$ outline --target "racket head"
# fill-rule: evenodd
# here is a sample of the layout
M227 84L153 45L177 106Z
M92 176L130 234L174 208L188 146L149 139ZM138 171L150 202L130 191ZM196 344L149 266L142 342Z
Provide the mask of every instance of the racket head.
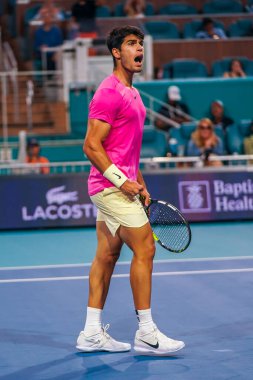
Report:
M173 253L181 253L185 251L190 244L192 236L190 226L188 222L180 211L173 205L167 202L161 200L151 199L149 205L146 209L147 214L153 231L154 240L167 250Z

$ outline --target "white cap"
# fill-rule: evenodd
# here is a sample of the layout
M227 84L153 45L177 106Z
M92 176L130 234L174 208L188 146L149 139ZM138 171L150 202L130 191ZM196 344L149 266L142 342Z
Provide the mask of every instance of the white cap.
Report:
M179 101L181 100L181 96L179 87L175 86L170 86L168 89L168 96L170 100Z

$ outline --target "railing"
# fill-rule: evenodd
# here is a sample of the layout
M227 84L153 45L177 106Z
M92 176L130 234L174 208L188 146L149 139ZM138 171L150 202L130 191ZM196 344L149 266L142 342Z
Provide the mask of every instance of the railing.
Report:
M190 171L203 170L204 172L209 171L229 171L242 170L253 171L253 155L227 155L225 156L209 157L208 162L210 163L218 160L224 163L229 163L229 165L217 166L204 166L205 163L201 157L165 157L143 158L140 161L141 168L145 170L160 170L164 171L169 170L176 170L180 171L185 170ZM39 164L23 164L12 161L4 164L0 164L0 175L11 175L32 174L39 173L41 168L47 167L50 168L50 174L77 173L88 171L91 165L89 161L68 162L58 162Z
M146 108L147 112L147 116L148 116L152 125L154 125L155 121L155 119L159 119L164 122L173 127L178 128L180 127L180 124L171 119L164 116L154 110L154 108L158 108L157 105L158 105L160 109L161 106L166 107L168 111L176 111L177 114L188 119L192 122L197 122L198 120L186 113L181 110L177 109L169 104L164 102L157 98L141 90L139 90L140 93L145 104L145 99L147 100L148 104Z

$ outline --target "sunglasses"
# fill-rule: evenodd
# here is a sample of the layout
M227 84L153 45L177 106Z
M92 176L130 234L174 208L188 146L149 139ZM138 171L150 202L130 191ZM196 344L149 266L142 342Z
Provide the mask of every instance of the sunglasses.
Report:
M201 130L212 130L212 127L210 126L200 125L199 128Z

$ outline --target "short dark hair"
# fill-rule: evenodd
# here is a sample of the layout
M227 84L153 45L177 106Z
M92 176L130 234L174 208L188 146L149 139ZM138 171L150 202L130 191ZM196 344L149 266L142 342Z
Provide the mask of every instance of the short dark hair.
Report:
M205 17L202 22L202 28L204 28L208 25L210 24L214 24L214 20L213 22L212 18L208 17Z
M106 41L108 48L113 57L112 51L114 47L115 48L120 50L122 44L124 40L127 36L132 34L143 40L144 38L144 34L139 28L134 26L126 25L126 26L114 28L109 34ZM116 60L113 56L114 64L115 64Z

